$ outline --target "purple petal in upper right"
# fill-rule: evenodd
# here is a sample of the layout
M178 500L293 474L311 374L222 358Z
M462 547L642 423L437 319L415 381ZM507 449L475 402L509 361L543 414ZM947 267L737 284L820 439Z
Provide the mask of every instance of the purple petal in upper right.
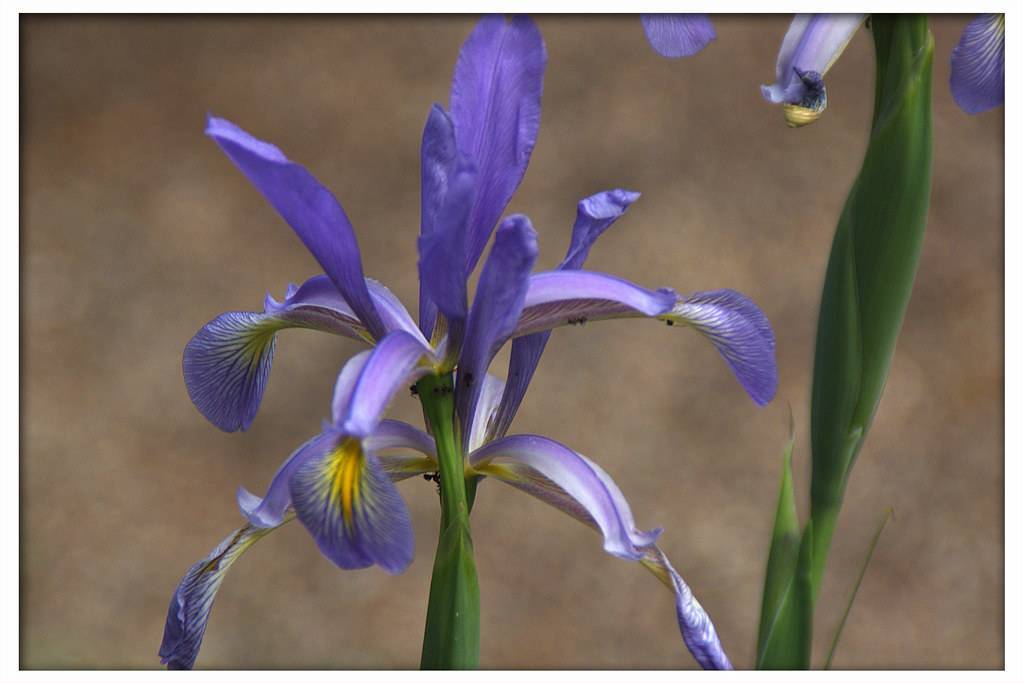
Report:
M691 56L701 51L712 41L716 39L716 31L708 16L704 14L643 14L641 20L647 39L656 52L665 57L672 58Z
M734 290L723 289L697 293L682 298L666 318L690 325L711 341L747 392L758 405L764 406L774 398L778 383L778 371L775 356L775 337L767 316L748 298Z
M480 20L462 47L454 72L451 90L450 106L458 148L470 158L477 171L477 190L470 214L466 246L466 273L473 271L495 226L523 177L539 132L544 71L547 57L542 36L532 19L518 15L507 22L503 16L493 15Z
M953 96L960 108L968 114L977 114L1002 105L1004 101L1004 59L1005 19L1004 14L984 14L976 17L966 26L958 43L952 51L950 85Z

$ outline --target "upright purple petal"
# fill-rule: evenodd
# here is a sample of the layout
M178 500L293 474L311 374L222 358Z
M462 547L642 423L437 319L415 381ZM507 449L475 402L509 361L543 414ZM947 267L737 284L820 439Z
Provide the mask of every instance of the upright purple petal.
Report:
M495 477L557 506L559 495L572 499L569 513L580 519L579 510L586 511L581 521L594 523L604 536L604 549L610 554L630 560L642 560L646 548L654 543L662 530L643 532L637 529L629 506L621 492L610 477L596 464L584 456L551 439L533 435L517 435L496 440L470 454L470 465L481 474Z
M641 197L639 193L621 189L615 189L590 196L580 201L577 207L577 214L569 246L565 257L559 266L559 270L574 270L582 267L592 246L600 235L625 213L629 206ZM489 430L488 439L500 437L506 433L522 401L550 335L550 332L542 332L513 339L507 381L498 411Z
M458 148L471 159L477 170L477 190L470 213L466 249L466 273L473 271L497 222L523 177L539 132L546 50L539 30L529 17L517 16L506 22L503 16L487 16L479 22L462 47L454 72L450 102Z
M1003 14L982 14L973 19L965 28L959 41L952 51L950 85L954 99L963 111L970 114L977 114L1002 105L1004 101L1004 57L1005 19Z
M319 457L308 460L298 468L290 480L291 495L298 518L314 537L321 552L342 569L355 569L378 565L390 574L401 573L412 561L414 554L414 536L407 508L391 479L375 455L364 450L357 439L346 437Z
M447 318L449 339L448 352L457 358L467 312L467 273L464 254L467 224L475 193L476 173L471 161L457 149L453 124L450 118L438 104L433 106L424 131L421 153L422 177L422 221L419 241L420 301L420 325L425 335L432 335L438 308Z
M702 50L712 41L716 39L716 31L708 16L704 14L643 14L641 20L646 36L653 49L664 57L677 58L694 55Z
M778 371L775 356L775 337L769 321L762 311L749 299L730 288L696 293L681 299L665 319L686 324L701 332L713 344L752 399L761 407L770 402L776 394L778 382Z
M642 564L674 593L676 604L676 613L679 629L687 648L703 669L710 670L733 670L732 664L724 650L711 619L694 595L691 589L660 549L655 545L647 549Z
M529 283L529 276L538 252L535 232L526 216L516 215L505 219L497 231L494 244L483 267L472 307L469 314L465 340L459 361L456 391L456 410L460 420L463 439L467 439L472 432L472 424L484 378L490 363L502 344L511 336L522 309Z
M257 188L297 234L319 263L373 337L379 339L387 332L374 305L365 282L358 245L350 222L338 200L303 167L291 161L275 146L252 136L231 122L211 116L207 120L206 134L212 138Z
M159 653L162 663L170 669L191 669L197 657L216 594L228 570L238 557L255 542L270 532L271 528L260 528L246 524L225 539L205 558L191 566L174 592L169 604L164 633Z

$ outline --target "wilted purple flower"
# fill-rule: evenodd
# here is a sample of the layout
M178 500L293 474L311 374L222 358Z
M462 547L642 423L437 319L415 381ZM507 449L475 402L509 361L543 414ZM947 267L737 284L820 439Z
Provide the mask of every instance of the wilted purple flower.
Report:
M966 26L958 43L952 51L951 62L950 89L956 102L966 113L975 114L987 111L1004 103L1004 56L1005 22L1004 14L980 14Z
M827 107L827 96L823 77L846 48L853 35L863 23L866 15L838 14L798 14L794 18L784 38L778 55L775 84L760 86L764 98L772 103L781 104L789 127L798 127L817 121ZM1001 105L1004 101L1004 14L980 15L968 24L951 55L950 89L956 102L966 113L977 114Z
M538 131L546 53L539 31L529 18L487 17L477 25L459 54L452 85L450 114L436 104L428 116L421 145L422 215L419 241L420 321L417 327L404 305L382 285L364 276L354 232L338 200L309 173L276 148L223 119L210 117L206 131L297 233L325 271L276 300L268 296L262 312L230 312L207 323L186 346L183 363L186 386L194 403L208 419L225 431L244 430L252 423L265 389L279 331L293 327L316 329L364 341L373 347L349 359L338 376L328 423L283 463L262 498L239 488L238 502L246 522L208 556L191 567L171 599L160 656L173 669L193 666L217 589L235 558L270 530L298 517L327 558L346 570L377 565L394 574L403 571L412 560L414 539L408 511L393 482L438 469L433 439L418 428L382 417L395 392L426 375L456 371L455 400L467 475L499 479L539 497L600 531L608 553L645 564L674 592L682 637L702 666L731 667L706 613L654 543L660 531L639 532L624 497L609 476L591 460L543 436L505 436L552 329L564 325L611 318L653 318L694 328L711 341L756 403L763 405L773 398L777 385L773 332L764 314L744 296L727 289L681 297L668 289L650 290L610 275L580 270L594 242L640 195L620 189L581 200L566 259L554 272L531 273L537 254L536 234L526 216L511 216L500 222L470 308L466 283L525 171ZM496 352L514 338L508 386L488 372Z
M827 98L823 77L842 53L864 20L865 14L798 14L794 18L782 43L777 59L775 84L761 86L761 92L765 99L773 103L782 104L787 123L792 127L807 125L818 119L827 107Z
M716 39L716 31L708 16L704 14L643 14L641 20L646 36L652 48L664 57L677 58L694 55L702 50L712 41Z

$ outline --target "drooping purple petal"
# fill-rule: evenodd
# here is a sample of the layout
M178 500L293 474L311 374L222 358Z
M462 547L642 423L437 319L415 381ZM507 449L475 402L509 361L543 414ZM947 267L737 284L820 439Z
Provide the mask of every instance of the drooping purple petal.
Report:
M491 361L502 344L512 335L523 306L532 268L538 253L536 234L527 217L515 215L504 220L496 233L494 244L483 267L468 320L465 340L459 361L456 391L456 408L464 440L472 433L472 424L484 377Z
M258 528L247 523L222 541L207 557L191 566L174 592L169 604L164 633L159 653L162 663L170 669L191 669L198 654L216 594L228 570L238 557L255 542L270 532L272 528Z
M776 80L773 84L760 86L764 98L773 103L799 104L804 101L808 91L807 84L799 73L810 73L823 77L847 46L853 35L863 22L866 15L860 14L796 14L784 38L778 55L776 67Z
M642 560L645 549L654 543L662 530L642 532L637 529L630 508L621 492L611 479L600 467L584 456L551 439L533 435L517 435L495 440L470 454L470 465L481 474L492 476L534 495L551 504L557 504L559 491L575 502L571 506L575 511L586 511L582 521L589 520L598 527L604 538L604 549L610 554L630 560Z
M643 14L641 20L646 36L653 49L664 57L677 58L694 55L702 50L712 41L716 39L716 31L708 16L704 14Z
M775 354L775 337L769 321L762 311L749 299L730 288L696 293L681 299L665 319L686 324L700 332L711 341L752 399L759 405L764 406L775 397L778 381L778 372Z
M539 131L546 52L541 33L530 18L519 15L506 22L503 16L487 16L480 20L462 47L454 72L450 102L458 148L471 159L477 170L477 190L470 214L466 246L466 273L473 271L497 222L523 177Z
M724 650L710 617L693 594L692 590L675 569L659 547L654 545L646 549L645 557L640 562L675 594L676 612L679 629L687 648L703 669L712 670L730 670L734 668Z
M453 124L450 118L438 104L433 106L424 131L421 154L422 176L422 212L421 235L418 242L420 281L420 324L424 334L432 335L438 308L448 320L448 352L457 359L467 313L466 270L464 253L467 223L475 192L476 173L471 161L457 149Z
M516 337L546 330L565 325L578 325L597 320L628 317L655 317L669 312L678 296L669 289L649 290L617 277L592 271L572 270L557 270L534 274L529 279L529 286L521 316L513 332Z
M580 201L569 247L565 257L559 266L559 270L574 270L582 267L592 246L600 235L625 213L629 206L641 197L639 193L621 189L615 189L590 196ZM489 430L487 439L498 438L507 432L525 394L550 335L550 332L541 332L513 339L507 381L498 411Z
M433 359L432 350L419 339L402 331L396 331L388 334L373 348L361 363L357 373L343 369L337 385L333 403L336 412L334 417L336 427L346 435L361 439L373 433L383 416L384 411L399 388L405 387L432 370L432 365L422 363Z
M309 279L299 287L289 286L285 301L279 302L267 295L263 312L228 312L205 324L186 346L182 361L185 384L191 399L203 415L224 431L246 430L256 415L267 383L276 347L276 333L287 328L305 328L328 332L354 339L372 342L372 337L329 279L322 275ZM379 283L368 281L372 297L382 312L385 326L389 329L403 329L421 339L421 334L400 302Z
M1004 55L1005 19L1003 14L982 14L973 19L965 28L951 55L950 87L955 101L966 113L977 114L1004 104Z
M337 444L337 434L330 429L311 439L289 456L274 476L263 499L242 487L237 490L237 502L242 513L252 525L263 528L270 528L281 524L291 503L290 481L295 472L309 460L322 457ZM364 448L370 452L393 449L406 449L422 453L425 457L418 455L399 456L390 454L383 459L385 471L396 481L418 473L436 470L434 441L428 434L406 423L395 420L383 420L369 437L363 440Z
M257 188L297 234L319 263L373 337L378 339L387 333L367 288L363 272L360 253L352 226L339 201L303 167L289 160L276 146L256 138L227 120L208 116L206 134L212 138Z
M326 557L343 569L365 568L376 564L392 575L400 573L411 563L414 553L414 536L407 508L395 486L375 455L364 450L359 440L348 437L317 458L310 459L298 468L290 480L291 496L297 516L315 539L320 550Z

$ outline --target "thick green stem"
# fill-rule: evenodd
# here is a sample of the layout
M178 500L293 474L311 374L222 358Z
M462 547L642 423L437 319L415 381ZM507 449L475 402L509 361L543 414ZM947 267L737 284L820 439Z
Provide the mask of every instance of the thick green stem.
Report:
M474 669L479 667L479 594L469 522L469 504L467 499L463 460L454 425L453 384L451 374L440 376L429 376L419 381L417 387L427 421L436 442L442 514L439 539L432 577L421 661L421 669Z

